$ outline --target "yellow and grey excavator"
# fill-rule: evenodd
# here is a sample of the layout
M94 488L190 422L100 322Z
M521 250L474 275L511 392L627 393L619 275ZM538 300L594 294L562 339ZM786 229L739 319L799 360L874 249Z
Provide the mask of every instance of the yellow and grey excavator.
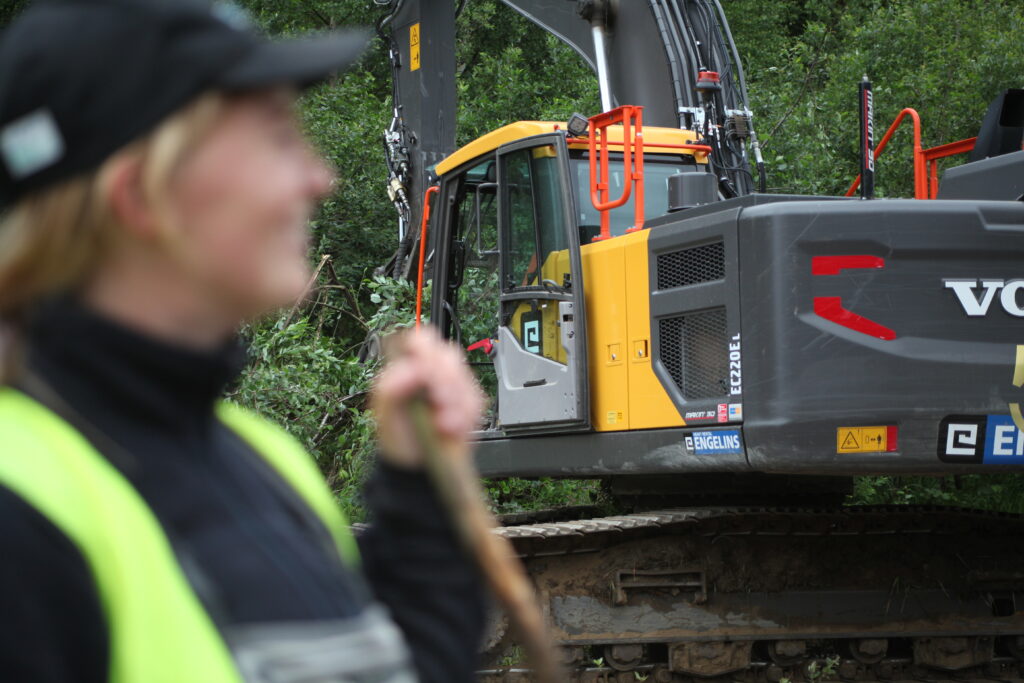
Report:
M455 150L455 5L449 0L391 0L378 28L390 47L395 89L393 122L385 133L389 194L399 213L399 248L387 268L418 283L424 313L447 336L466 347L495 403L478 435L477 462L484 476L601 478L628 513L610 517L526 515L501 530L524 558L576 681L841 680L1024 680L1024 520L1016 516L950 508L841 506L853 475L941 475L1012 471L1024 461L1024 90L1008 90L993 103L976 139L914 151L915 199L870 200L874 161L900 120L875 144L869 83L861 91L862 196L824 197L767 194L741 64L718 0L502 0L573 47L597 74L604 111L588 117L566 112L566 122L515 121ZM488 681L530 680L516 665L514 638L496 618L481 679ZM938 177L937 159L962 152L970 160ZM920 129L917 113L906 109L900 118Z

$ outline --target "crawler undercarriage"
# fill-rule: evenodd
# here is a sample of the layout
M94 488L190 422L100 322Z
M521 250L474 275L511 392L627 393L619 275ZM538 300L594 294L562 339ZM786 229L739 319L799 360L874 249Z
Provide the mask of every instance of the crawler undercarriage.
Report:
M583 683L638 681L769 681L1024 680L1024 553L1019 547L1024 517L936 507L888 506L836 508L761 508L739 507L671 509L580 521L520 524L497 531L510 539L528 567L570 672L568 680ZM530 681L532 676L502 618L496 618L487 648L483 683Z

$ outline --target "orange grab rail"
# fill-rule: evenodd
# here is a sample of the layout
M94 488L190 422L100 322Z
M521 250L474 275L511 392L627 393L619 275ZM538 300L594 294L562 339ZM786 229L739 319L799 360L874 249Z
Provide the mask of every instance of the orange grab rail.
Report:
M971 152L976 145L977 137L967 139L927 149L923 151L924 160L927 165L927 173L929 189L929 199L936 199L939 185L938 172L938 159Z
M644 217L642 106L626 105L591 117L590 122L592 133L589 138L589 153L591 200L594 206L601 214L600 234L593 239L597 241L611 238L609 210L624 205L629 199L636 185L634 226L628 231L643 229ZM608 128L614 125L623 125L623 169L627 174L622 195L616 200L609 200L609 147L612 143L608 138ZM598 179L598 162L601 171ZM600 157L598 160L598 147L600 147Z
M893 135L903 121L906 116L910 116L913 123L913 133L914 137L913 146L914 179L915 199L927 199L927 187L924 176L925 168L922 154L921 139L921 124L920 117L917 111L911 108L906 108L901 111L874 150L873 158L877 160ZM845 196L852 196L857 190L861 181L861 176L859 173Z
M915 109L905 108L898 115L874 150L873 157L877 160L906 116L910 116L913 124L913 147L914 195L916 199L935 199L938 192L938 159L969 152L974 148L976 137L927 149L922 149L921 136L921 123L919 114ZM862 176L858 174L846 193L846 197L852 197L859 187Z
M424 270L426 237L430 214L430 199L432 194L436 194L439 190L439 186L430 186L425 192L423 203L423 213L421 221L420 239L418 261L418 275L416 297L416 304L415 327L418 330L421 326L422 299L424 284Z
M696 153L695 156L702 155L709 155L713 150L711 146L697 143L669 143L659 142L648 145L644 143L641 145L645 150L647 146L654 148L677 149L690 150ZM572 137L567 140L570 145L575 144L589 143L592 138L589 136L581 136L577 137ZM607 140L603 143L614 147L619 146L624 146L627 142L618 140Z

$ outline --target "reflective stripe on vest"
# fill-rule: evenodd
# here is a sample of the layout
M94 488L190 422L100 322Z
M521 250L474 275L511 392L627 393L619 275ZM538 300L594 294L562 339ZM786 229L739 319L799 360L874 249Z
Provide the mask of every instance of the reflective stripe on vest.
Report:
M193 590L176 559L170 543L151 509L127 479L71 425L31 398L11 388L0 388L0 483L37 509L77 546L91 570L106 617L110 641L109 680L114 683L179 683L190 681L209 683L241 683L241 678L223 638ZM342 514L305 450L283 430L234 406L222 404L216 409L221 420L251 445L301 495L331 531L344 559L355 563L357 551Z

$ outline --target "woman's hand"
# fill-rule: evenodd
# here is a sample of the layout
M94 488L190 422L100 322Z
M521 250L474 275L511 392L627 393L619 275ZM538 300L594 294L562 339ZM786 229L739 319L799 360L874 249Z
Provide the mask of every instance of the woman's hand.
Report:
M376 380L371 396L371 407L376 417L380 456L391 464L408 468L422 467L424 460L408 410L409 401L418 394L424 395L430 407L434 425L439 437L444 439L466 441L470 432L477 429L485 399L459 348L441 340L435 330L427 329L402 335L388 344L390 360Z

